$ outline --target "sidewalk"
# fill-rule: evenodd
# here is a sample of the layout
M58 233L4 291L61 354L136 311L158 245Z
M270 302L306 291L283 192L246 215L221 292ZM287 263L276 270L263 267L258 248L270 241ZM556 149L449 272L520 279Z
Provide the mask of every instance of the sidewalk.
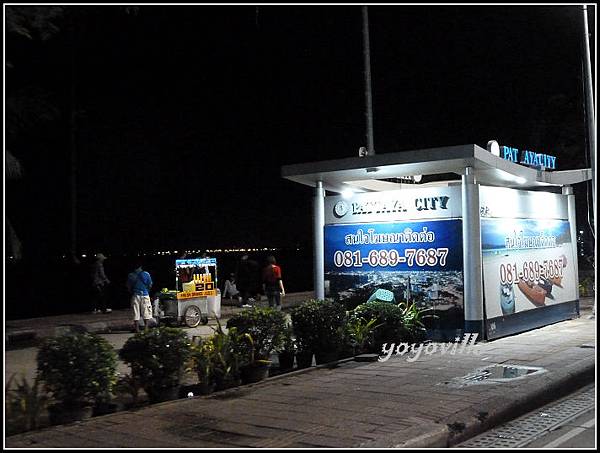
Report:
M11 347L20 343L31 342L44 338L57 335L67 330L74 329L83 330L93 333L104 333L120 331L128 332L132 329L131 309L117 309L107 314L101 313L97 314L81 313L6 321L5 326L5 344ZM288 294L282 299L282 306L284 310L290 309L313 297L313 292L296 293ZM233 302L224 299L221 309L221 319L226 320L234 314L244 310L240 307L228 305ZM265 297L257 306L268 306ZM216 324L215 319L210 319L209 324Z
M514 336L475 345L467 353L422 355L417 361L408 362L405 357L393 356L386 362L362 363L347 360L333 368L319 367L279 376L259 383L207 396L179 400L94 418L83 422L12 436L5 439L5 446L10 448L87 447L123 448L162 447L225 448L248 447L443 447L455 444L505 420L514 418L594 380L595 370L595 320L587 319L591 311L583 309L581 318L559 323ZM500 383L489 380L471 385L459 384L455 379L492 364L542 367L545 371Z

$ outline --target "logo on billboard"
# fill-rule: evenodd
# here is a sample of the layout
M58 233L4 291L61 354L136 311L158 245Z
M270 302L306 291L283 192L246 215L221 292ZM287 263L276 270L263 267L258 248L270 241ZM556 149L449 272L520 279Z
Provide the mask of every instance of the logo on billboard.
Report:
M334 212L335 217L340 218L344 217L347 213L348 211L348 207L347 203L343 201L338 201L334 206L333 212Z

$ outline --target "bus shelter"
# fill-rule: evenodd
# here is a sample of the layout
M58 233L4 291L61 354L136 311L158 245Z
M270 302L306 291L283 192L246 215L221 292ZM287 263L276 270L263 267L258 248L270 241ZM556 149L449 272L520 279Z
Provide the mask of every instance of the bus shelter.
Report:
M427 329L433 338L452 339L464 333L478 333L480 338L493 339L579 316L579 306L576 219L573 185L591 179L591 169L557 171L555 156L504 146L487 149L472 144L465 145L381 154L283 166L283 178L314 188L313 218L314 232L314 288L316 298L332 297L350 307L375 299L413 303L433 315Z

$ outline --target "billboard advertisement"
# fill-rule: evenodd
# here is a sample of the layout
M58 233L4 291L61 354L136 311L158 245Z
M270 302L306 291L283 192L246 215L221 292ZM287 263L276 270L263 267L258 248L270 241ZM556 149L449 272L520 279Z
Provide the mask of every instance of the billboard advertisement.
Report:
M416 303L418 307L431 309L429 313L434 315L432 328L443 338L452 338L464 327L463 288L462 221L457 219L326 225L324 233L325 241L325 283L328 295L345 304L349 310L374 298L397 303L407 301Z
M481 218L482 260L487 332L489 338L495 338L538 326L552 321L551 317L565 319L573 315L576 308L575 304L563 305L575 302L578 296L577 290L575 245L571 237L569 220L561 219Z

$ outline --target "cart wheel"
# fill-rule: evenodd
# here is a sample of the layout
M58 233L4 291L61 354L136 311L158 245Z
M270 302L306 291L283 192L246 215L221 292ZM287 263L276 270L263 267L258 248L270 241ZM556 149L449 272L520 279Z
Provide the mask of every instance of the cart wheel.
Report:
M201 320L202 324L204 325L208 324L208 317L202 317Z
M191 305L186 310L184 315L185 323L188 327L192 328L198 326L200 322L201 318L201 314L200 310L197 306Z

